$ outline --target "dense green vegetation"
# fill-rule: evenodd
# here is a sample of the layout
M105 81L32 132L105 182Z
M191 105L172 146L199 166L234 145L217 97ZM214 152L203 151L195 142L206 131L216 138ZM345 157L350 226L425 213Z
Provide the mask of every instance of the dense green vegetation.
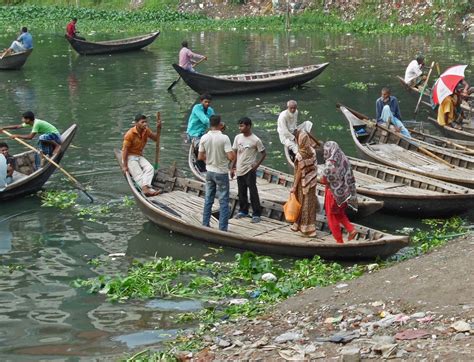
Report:
M95 31L119 32L117 31L142 32L160 29L195 30L232 30L237 29L260 30L283 30L285 25L285 18L281 15L264 16L217 20L208 18L204 15L178 12L173 6L154 10L142 9L138 11L104 9L99 7L94 8L28 5L18 6L0 7L0 23L5 27L17 28L24 25L36 30L63 32L66 24L71 17L76 17L80 19L78 27L82 32ZM425 32L432 29L432 19L428 18L421 23L408 26L398 23L392 19L382 21L369 14L358 16L352 21L345 21L339 18L337 14L327 14L320 10L312 10L291 18L291 29L295 31L308 30L316 30L328 32L346 32L367 34L372 33L401 33Z

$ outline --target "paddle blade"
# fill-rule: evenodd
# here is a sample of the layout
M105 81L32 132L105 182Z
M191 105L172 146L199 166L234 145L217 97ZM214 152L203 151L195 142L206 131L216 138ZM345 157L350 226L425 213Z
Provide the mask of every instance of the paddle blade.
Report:
M181 78L180 77L172 83L167 89L168 91L172 90L173 87L178 83Z

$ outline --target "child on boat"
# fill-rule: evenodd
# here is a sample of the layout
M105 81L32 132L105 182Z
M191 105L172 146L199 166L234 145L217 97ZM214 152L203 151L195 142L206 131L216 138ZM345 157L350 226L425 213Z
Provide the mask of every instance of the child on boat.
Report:
M249 207L248 194L247 189L250 193L250 202L252 206L252 223L257 223L261 221L261 209L256 180L256 171L266 157L266 153L265 148L261 140L251 131L252 121L247 117L243 117L238 121L240 133L234 138L233 149L236 154L236 159L232 162L231 173L231 177L237 176L239 207L240 211L236 216L236 218L248 217ZM257 162L257 157L260 152L260 157Z
M341 223L349 234L348 240L354 239L357 233L347 217L345 209L349 206L357 210L357 201L355 179L348 159L336 142L329 141L324 144L324 154L325 164L323 169L321 182L326 185L324 205L329 227L337 243L343 243L341 228Z

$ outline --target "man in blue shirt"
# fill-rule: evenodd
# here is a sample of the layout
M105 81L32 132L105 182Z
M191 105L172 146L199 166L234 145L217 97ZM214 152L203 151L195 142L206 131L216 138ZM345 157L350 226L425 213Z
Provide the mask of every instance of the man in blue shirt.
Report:
M381 96L376 102L376 116L377 124L382 125L389 127L391 123L395 127L396 131L407 137L411 137L410 133L402 123L399 105L397 98L391 95L391 91L389 87L384 87L381 92Z
M4 51L4 52L0 57L0 59L11 54L12 53L18 53L27 51L33 49L33 42L32 35L28 32L27 27L23 27L19 36L17 40L13 41L10 47Z
M200 103L195 105L194 106L188 120L187 135L188 142L192 143L194 147L194 151L197 159L199 145L200 139L207 131L210 125L210 117L215 114L213 109L209 106L213 98L208 94L202 94L200 97ZM200 172L206 172L206 167L205 162L196 159L196 165Z

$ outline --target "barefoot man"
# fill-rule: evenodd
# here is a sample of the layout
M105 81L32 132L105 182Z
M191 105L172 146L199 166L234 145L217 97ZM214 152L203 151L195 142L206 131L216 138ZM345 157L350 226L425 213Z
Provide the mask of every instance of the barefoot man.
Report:
M154 174L154 170L153 167L145 157L143 157L143 150L146 145L149 137L156 142L157 140L157 134L152 132L148 126L147 117L140 114L135 117L135 126L128 130L124 137L122 152L122 160L123 164L122 168L124 173L129 172L135 181L141 188L145 196L155 196L160 193L152 188L152 182Z
M56 127L48 122L38 119L36 119L34 113L30 111L28 111L22 114L22 124L2 127L0 131L3 129L8 130L26 128L32 128L30 133L26 135L12 135L11 138L15 138L27 140L32 140L38 133L38 145L41 152L46 155L51 157L58 153L61 147L61 137L59 132Z

